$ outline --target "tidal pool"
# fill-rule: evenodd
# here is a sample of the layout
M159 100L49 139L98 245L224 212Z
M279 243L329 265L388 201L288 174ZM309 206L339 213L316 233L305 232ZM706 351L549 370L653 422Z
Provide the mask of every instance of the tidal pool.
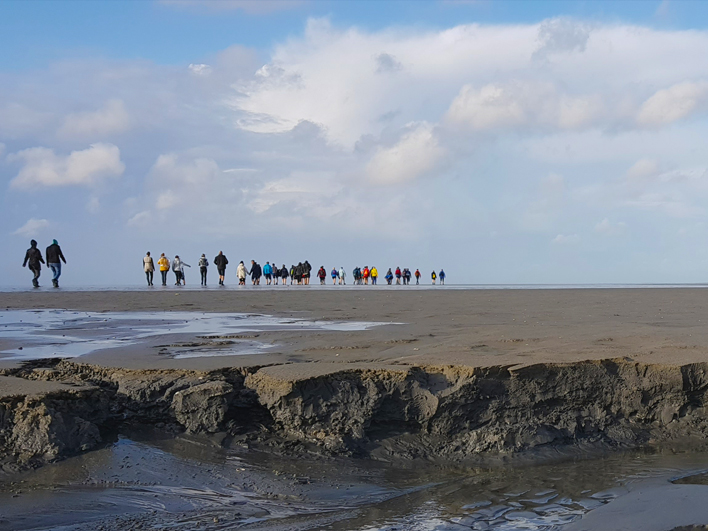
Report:
M676 480L690 483L690 476L707 472L708 457L705 453L641 452L618 452L598 458L571 458L545 463L511 459L504 463L472 468L442 468L423 463L396 464L352 459L315 457L300 459L222 447L216 440L179 436L175 438L144 429L134 433L124 433L105 448L19 475L0 477L0 531L20 529L72 531L134 529L189 530L193 529L352 530L370 531L435 530L577 530L592 514L652 492L654 497L670 496ZM624 511L635 525L615 519L593 525L587 529L667 529L687 523L679 505L674 512L663 509L662 523L649 511L634 512L631 506ZM692 503L708 514L703 500L708 499L708 485L693 485Z
M51 358L79 357L96 351L124 347L159 336L171 334L200 335L208 338L216 336L237 336L241 334L271 331L357 331L388 323L287 319L265 315L232 313L172 312L85 312L65 310L8 310L0 312L0 340L6 340L11 346L0 349L0 360L25 360ZM172 357L177 358L255 354L267 351L272 345L247 339L236 338L223 348L217 348L206 343L201 349L196 346L176 348Z

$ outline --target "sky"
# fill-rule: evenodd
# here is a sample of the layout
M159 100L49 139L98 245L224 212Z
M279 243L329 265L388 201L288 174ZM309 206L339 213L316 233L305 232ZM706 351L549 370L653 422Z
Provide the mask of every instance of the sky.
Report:
M317 268L368 266L420 268L425 276L444 267L451 284L699 283L708 281L708 60L708 4L698 1L607 1L374 0L126 0L122 1L0 0L0 287L29 286L32 275L20 266L31 237L44 249L56 237L68 260L61 279L64 286L122 286L143 284L143 253L178 255L194 266L186 279L196 280L198 256L225 252L231 263L231 278L239 260L291 264L307 259Z

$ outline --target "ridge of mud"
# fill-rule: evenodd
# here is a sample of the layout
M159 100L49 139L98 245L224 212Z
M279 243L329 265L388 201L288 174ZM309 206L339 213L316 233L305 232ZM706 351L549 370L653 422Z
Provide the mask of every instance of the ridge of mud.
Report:
M0 376L64 383L74 386L35 394L0 394L0 467L8 471L36 466L96 447L122 423L149 423L192 433L222 433L224 444L260 445L288 453L314 449L328 454L380 458L440 458L460 460L488 453L520 452L538 447L600 445L611 447L639 447L653 442L704 437L708 432L708 363L697 363L680 366L644 364L621 358L563 364L481 367L307 363L201 371L179 370L136 370L109 368L62 360L40 360L0 371Z

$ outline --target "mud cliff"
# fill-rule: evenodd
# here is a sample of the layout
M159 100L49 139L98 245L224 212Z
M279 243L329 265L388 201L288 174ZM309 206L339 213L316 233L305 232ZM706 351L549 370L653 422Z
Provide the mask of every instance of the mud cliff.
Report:
M545 445L599 445L634 447L658 441L689 437L702 438L707 434L708 363L674 366L645 364L616 359L565 364L539 364L520 367L486 367L364 366L316 363L210 371L108 369L64 360L46 360L3 372L5 378L29 382L52 382L59 387L33 393L13 392L0 395L0 463L6 468L38 465L96 447L123 423L160 423L192 433L221 433L249 444L264 443L280 448L314 447L328 453L376 457L393 454L402 457L436 457L460 459L487 452L517 452Z

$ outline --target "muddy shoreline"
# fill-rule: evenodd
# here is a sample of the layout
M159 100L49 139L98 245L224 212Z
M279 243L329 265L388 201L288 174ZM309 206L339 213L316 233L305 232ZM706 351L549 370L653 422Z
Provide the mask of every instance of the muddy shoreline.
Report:
M219 434L225 446L237 444L295 455L314 451L327 455L382 459L443 459L462 463L480 455L517 453L541 447L610 448L637 448L651 444L704 439L708 433L708 420L705 407L708 396L708 364L660 367L621 360L588 361L562 365L538 364L520 368L396 367L374 369L356 366L292 380L284 378L281 366L222 369L208 372L177 370L137 370L105 368L67 360L42 360L23 364L22 368L3 370L0 385L59 383L56 389L11 394L0 399L0 465L7 471L44 464L100 446L106 433L124 423L168 426L175 432L194 434Z
M392 323L363 330L277 330L239 336L266 342L272 347L260 354L176 359L168 355L173 347L211 343L227 349L234 336L185 334L177 330L139 344L93 352L70 360L0 361L0 442L6 462L39 464L99 443L104 424L113 425L122 419L166 423L191 433L224 433L229 437L278 440L277 446L313 448L338 455L431 457L459 460L485 452L516 452L545 445L596 445L635 447L654 441L704 437L708 431L706 404L708 397L708 315L702 307L708 292L700 289L465 291L286 290L190 292L174 290L149 292L37 292L0 294L5 309L67 308L72 310L120 312L234 312L306 319ZM47 432L28 445L37 425Z
M98 351L77 358L25 361L0 361L0 469L11 475L104 447L117 432L130 426L157 426L166 434L208 437L223 448L270 452L288 457L352 458L385 462L455 463L464 467L495 456L599 453L610 450L670 446L702 449L708 433L708 335L705 329L707 292L699 289L623 290L381 292L356 290L338 292L310 291L216 292L2 293L0 306L9 309L63 308L80 311L233 312L307 319L390 323L365 330L265 331L257 339L272 346L261 354L177 359L168 355L171 347L213 342L228 348L229 338L172 332L135 346ZM0 338L0 351L11 343Z

